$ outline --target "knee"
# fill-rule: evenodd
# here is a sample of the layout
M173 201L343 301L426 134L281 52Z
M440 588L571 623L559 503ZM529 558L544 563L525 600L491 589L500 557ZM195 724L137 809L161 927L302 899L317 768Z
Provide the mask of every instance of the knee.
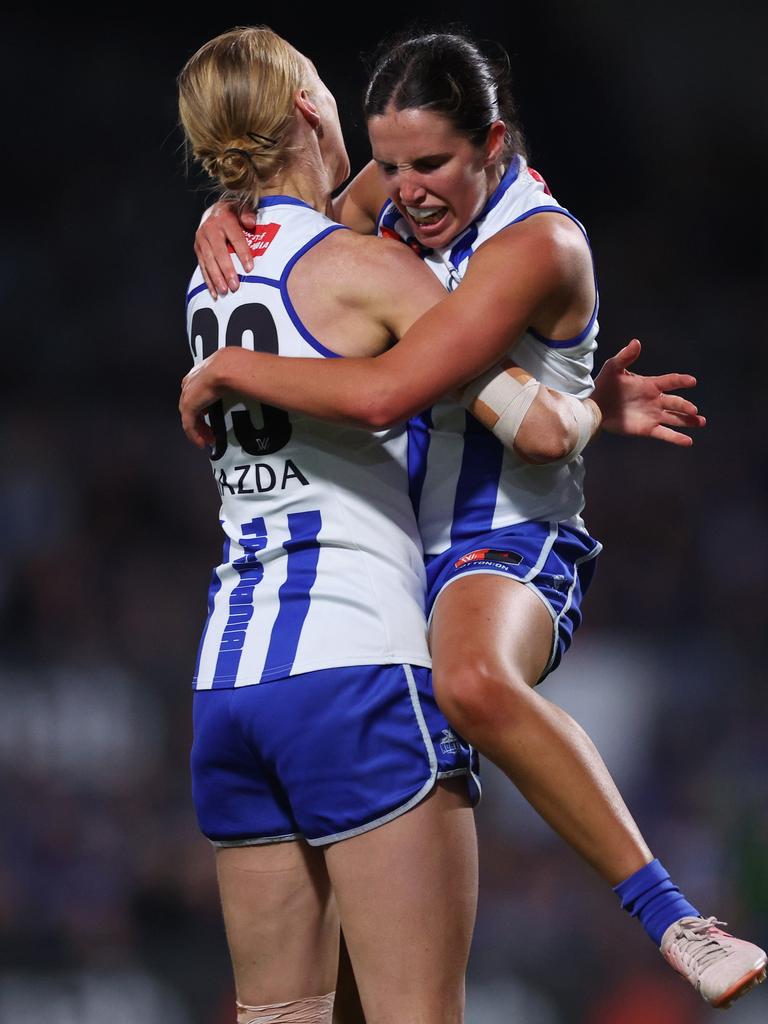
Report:
M522 722L530 693L527 683L514 673L479 658L471 662L450 666L433 668L433 683L436 700L446 718L467 740L476 745L486 737L494 734L502 724L506 731Z

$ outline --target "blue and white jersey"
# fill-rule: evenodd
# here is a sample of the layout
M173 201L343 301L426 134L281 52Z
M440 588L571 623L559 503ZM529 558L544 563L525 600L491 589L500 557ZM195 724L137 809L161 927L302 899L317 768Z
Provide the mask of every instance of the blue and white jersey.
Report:
M409 422L409 469L411 493L426 554L434 555L482 533L531 520L566 521L583 528L579 515L584 505L583 490L584 466L581 458L560 466L532 466L504 447L466 411L455 403L441 402ZM578 221L552 198L543 179L516 156L478 217L447 248L430 250L421 247L395 205L388 201L379 216L379 234L399 237L417 251L450 292L460 283L470 258L482 243L504 228L540 212L556 212ZM578 336L554 342L530 328L509 350L510 357L544 385L585 399L593 389L591 373L598 329L596 305L592 316Z
M402 427L377 433L320 421L253 402L218 402L209 413L217 441L211 454L212 475L221 496L220 520L226 538L221 564L214 570L208 600L209 613L200 644L194 680L197 689L248 685L321 669L355 665L409 664L429 667L424 610L425 581L420 540L408 493L406 432ZM277 195L261 200L256 229L248 238L255 265L248 276L235 256L241 283L239 290L212 301L198 267L190 283L187 311L188 338L195 364L222 346L231 345L293 357L331 358L336 355L310 334L291 303L286 282L294 265L307 251L340 226L295 198Z

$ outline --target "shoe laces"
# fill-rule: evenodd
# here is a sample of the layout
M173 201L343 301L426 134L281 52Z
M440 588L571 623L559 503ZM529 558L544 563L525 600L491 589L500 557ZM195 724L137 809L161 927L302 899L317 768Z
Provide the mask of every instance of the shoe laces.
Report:
M718 921L714 916L692 923L679 924L675 934L675 940L680 953L689 965L695 966L701 971L712 964L730 955L731 950L721 942L716 930L728 926L726 922Z

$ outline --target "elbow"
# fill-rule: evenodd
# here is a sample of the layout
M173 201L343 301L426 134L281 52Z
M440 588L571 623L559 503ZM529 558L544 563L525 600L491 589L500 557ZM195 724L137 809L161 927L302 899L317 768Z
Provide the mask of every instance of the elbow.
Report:
M380 388L358 395L354 417L359 424L369 429L378 431L388 429L408 419L409 411L398 398L396 392Z
M563 460L573 451L578 439L578 428L574 417L566 403L559 400L561 396L543 388L522 423L515 441L515 448L518 454L524 461L542 465Z

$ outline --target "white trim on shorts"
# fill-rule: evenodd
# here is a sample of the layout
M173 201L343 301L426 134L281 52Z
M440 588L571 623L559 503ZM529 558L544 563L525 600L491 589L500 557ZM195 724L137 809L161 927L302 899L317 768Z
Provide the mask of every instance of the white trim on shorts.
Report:
M403 804L374 820L343 832L308 840L302 833L280 835L271 837L246 838L237 840L208 840L216 848L242 847L274 844L283 842L303 840L312 846L321 846L340 841L368 832L395 819L413 808L429 794L440 779L464 775L472 777L479 795L481 788L480 780L470 766L443 772L437 772L438 763L432 740L420 702L417 685L410 664L402 664L415 716L427 754L429 767L429 777L418 791Z
M518 577L511 573L496 569L480 567L474 568L470 572L457 574L443 584L434 598L427 622L429 630L439 597L448 586L470 574L481 574L496 575L523 585L539 598L551 616L553 623L553 632L550 656L539 681L551 670L558 650L560 620L571 606L575 584L578 578L578 566L598 556L602 550L602 544L596 540L594 549L573 562L573 578L561 611L557 613L547 598L532 581L542 570L552 548L559 535L559 521L549 521L549 535L543 544L536 564L523 577ZM469 770L478 783L476 775Z

